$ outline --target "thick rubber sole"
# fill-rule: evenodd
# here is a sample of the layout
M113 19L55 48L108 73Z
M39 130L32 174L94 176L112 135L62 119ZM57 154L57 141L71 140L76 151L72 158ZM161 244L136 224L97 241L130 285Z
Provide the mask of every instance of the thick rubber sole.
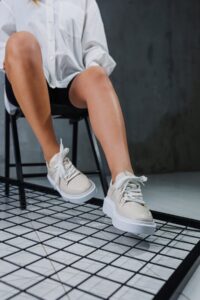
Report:
M150 222L144 222L136 220L131 220L127 218L123 217L118 214L116 210L115 205L112 200L108 197L105 197L104 200L103 207L103 211L106 215L112 219L112 223L114 227L123 231L129 232L135 234L146 234L150 235L154 233L156 229L156 224L154 221Z
M95 185L94 182L89 179L89 180L91 184L91 188L85 192L80 194L75 195L69 194L67 194L60 190L60 188L56 186L54 182L48 174L47 173L47 177L50 183L53 187L56 191L57 190L64 200L67 201L71 202L75 204L82 204L86 202L96 195L97 190Z

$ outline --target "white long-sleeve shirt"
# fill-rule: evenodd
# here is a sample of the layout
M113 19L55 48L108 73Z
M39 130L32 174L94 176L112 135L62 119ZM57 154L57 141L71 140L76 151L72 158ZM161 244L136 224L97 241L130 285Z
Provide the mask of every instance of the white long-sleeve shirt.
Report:
M33 33L37 39L41 47L43 63L43 68L45 76L49 84L52 88L57 87L66 87L71 79L77 74L93 65L101 65L109 76L116 66L116 62L109 53L105 30L99 7L96 0L40 0L39 4L35 4L32 0L0 0L0 69L4 72L3 67L3 63L5 55L5 48L7 40L12 33L22 31L27 31Z

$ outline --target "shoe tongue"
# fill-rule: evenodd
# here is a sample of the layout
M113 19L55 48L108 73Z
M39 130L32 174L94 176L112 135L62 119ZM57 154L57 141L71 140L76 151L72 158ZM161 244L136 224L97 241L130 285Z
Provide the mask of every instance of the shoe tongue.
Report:
M123 171L121 172L116 176L115 181L113 185L117 188L121 186L123 183L124 182L129 178L130 178L131 175L132 177L135 176L132 172L128 171Z

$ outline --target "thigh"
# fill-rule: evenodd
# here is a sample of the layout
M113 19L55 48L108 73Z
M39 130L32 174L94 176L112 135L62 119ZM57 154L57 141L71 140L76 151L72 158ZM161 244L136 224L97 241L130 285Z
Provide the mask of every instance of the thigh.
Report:
M7 97L9 102L15 106L17 107L21 107L20 106L15 96L13 91L12 86L8 78L6 72L5 75L5 88ZM53 89L49 86L47 81L46 80L48 89L50 100L51 102L55 102L54 97L54 93Z
M69 106L74 109L76 110L80 110L81 109L76 107L70 102L69 97L69 90L73 81L76 78L74 77L66 88L54 88L50 87L47 80L46 81L48 89L49 97L51 105L52 104L57 104ZM20 106L15 96L13 91L12 86L5 72L5 87L7 96L10 103L17 107L21 107Z
M20 106L15 96L13 91L12 86L7 76L6 71L5 73L5 89L8 100L10 103L17 107L21 107ZM53 89L50 88L47 81L46 80L47 84L49 93L49 98L50 96L51 101L53 101L54 94L53 93Z

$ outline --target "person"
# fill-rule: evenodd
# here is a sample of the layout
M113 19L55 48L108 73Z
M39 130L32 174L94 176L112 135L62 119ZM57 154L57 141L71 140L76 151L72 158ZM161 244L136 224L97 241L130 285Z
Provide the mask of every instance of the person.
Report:
M11 95L10 100L13 104L20 107L38 140L42 149L47 168L47 177L51 184L65 200L79 204L84 203L92 197L96 191L94 182L74 166L68 156L69 148L64 148L61 138L58 144L52 124L50 101L61 101L77 110L87 109L92 128L104 151L111 175L109 188L103 204L103 212L112 219L112 224L119 229L136 234L141 233L153 234L156 227L152 214L144 200L141 187L147 180L147 176L138 176L134 173L130 158L126 134L125 122L117 94L109 77L115 68L117 64L109 52L106 34L99 6L95 0L22 0L18 1L8 0L0 0L0 68L5 74L8 79L7 86Z

